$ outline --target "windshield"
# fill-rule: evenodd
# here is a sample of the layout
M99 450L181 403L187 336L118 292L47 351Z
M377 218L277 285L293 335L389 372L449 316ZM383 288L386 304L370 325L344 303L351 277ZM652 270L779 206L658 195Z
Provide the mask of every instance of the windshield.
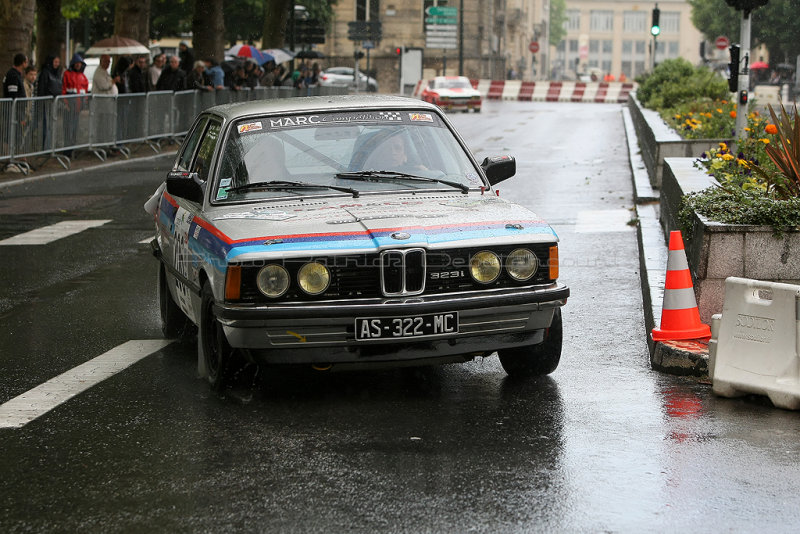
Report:
M315 196L348 193L341 188L355 188L357 194L385 191L416 191L479 188L483 183L467 154L437 114L427 112L391 111L365 111L273 116L236 121L232 126L226 140L215 183L215 202L227 202L293 196ZM250 184L264 184L278 181L281 187L267 186L244 187ZM287 187L286 182L301 183L304 187ZM373 175L364 171L381 171Z
M454 79L448 79L438 80L436 83L436 88L453 89L472 89L472 86L467 78L456 78Z

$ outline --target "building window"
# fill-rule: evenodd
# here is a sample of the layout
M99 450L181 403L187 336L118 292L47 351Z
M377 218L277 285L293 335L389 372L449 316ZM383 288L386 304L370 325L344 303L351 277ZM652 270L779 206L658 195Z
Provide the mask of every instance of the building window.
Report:
M609 32L613 31L613 22L614 12L609 10L592 10L590 14L590 27L591 31L604 32Z
M647 22L647 13L643 11L625 11L623 18L623 33L645 33L648 31Z
M565 29L568 31L580 31L580 10L576 9L568 9L566 14L567 18L564 24Z
M660 16L660 25L661 33L676 34L680 31L680 12L662 12Z
M379 12L379 8L380 0L356 0L356 21L380 21ZM446 1L442 4L441 0L439 1L440 5L445 5ZM426 1L426 8L428 2Z

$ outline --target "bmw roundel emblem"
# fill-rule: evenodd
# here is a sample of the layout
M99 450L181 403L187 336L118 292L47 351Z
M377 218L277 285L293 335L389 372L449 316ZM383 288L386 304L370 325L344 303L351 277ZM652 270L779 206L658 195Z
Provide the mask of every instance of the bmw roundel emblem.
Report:
M410 238L411 237L409 233L403 232L395 232L391 234L390 233L390 237L396 240L406 240Z

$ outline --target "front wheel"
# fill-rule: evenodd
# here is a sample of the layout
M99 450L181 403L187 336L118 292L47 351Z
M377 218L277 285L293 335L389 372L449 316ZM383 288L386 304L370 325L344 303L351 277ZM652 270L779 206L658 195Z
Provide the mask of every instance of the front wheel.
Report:
M551 373L557 368L560 361L563 335L561 309L557 308L554 313L553 319L550 327L546 330L543 342L536 345L497 350L502 367L510 377L520 377L543 376Z
M213 308L215 302L210 283L206 283L202 290L202 303L198 344L198 350L201 351L200 357L204 360L208 381L214 391L220 391L229 378L233 349L229 344L222 326L217 319L214 313Z

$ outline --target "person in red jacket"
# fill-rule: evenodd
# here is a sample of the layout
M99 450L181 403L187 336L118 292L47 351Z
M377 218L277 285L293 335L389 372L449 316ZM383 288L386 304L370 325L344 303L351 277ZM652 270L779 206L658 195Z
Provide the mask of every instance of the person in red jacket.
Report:
M70 62L69 69L64 72L62 80L62 95L83 95L85 96L66 99L61 109L59 118L62 122L63 126L64 137L60 148L64 148L66 156L71 157L73 148L76 143L76 136L80 112L85 103L88 87L88 80L84 73L85 63L80 55L76 53Z

